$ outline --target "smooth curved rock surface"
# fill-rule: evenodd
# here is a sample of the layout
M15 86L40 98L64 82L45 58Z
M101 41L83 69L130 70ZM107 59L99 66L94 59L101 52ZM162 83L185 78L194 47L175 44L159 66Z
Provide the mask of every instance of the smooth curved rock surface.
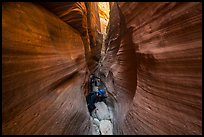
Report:
M114 103L115 122L114 131L115 134L188 134L202 134L202 62L202 34L201 30L202 26L202 5L198 2L187 2L183 3L169 2L159 3L119 2L111 3L110 20L108 35L106 42L106 54L102 62L99 74L101 75L111 93Z
M58 17L40 5L35 3L13 3L15 2L7 3L8 2L2 3L2 69L3 75L2 79L3 93L3 125L2 123L3 134L91 134L89 115L84 94L84 87L87 80L88 71L87 64L89 60L85 57L86 49L88 45L84 45L83 37L81 37L81 33L63 21Z
M174 2L154 3L124 2L110 2L110 21L107 28L107 38L105 41L105 55L100 61L100 67L96 72L106 84L109 93L108 100L109 104L113 113L113 134L137 134L141 135L158 134L202 134L202 44L202 5L198 2L188 2L178 3ZM88 82L89 74L96 70L100 58L100 54L102 39L97 3L91 2L55 2L28 3L2 2L2 96L2 134L53 134L57 135L72 134L93 134L91 122L84 95L88 94Z
M100 21L98 11L98 6L97 2L41 2L41 6L42 5L46 8L52 12L65 22L77 30L78 30L81 35L83 42L85 46L85 53L87 64L88 67L91 72L95 70L96 68L101 55L100 54L102 43L103 35L102 37L101 30Z

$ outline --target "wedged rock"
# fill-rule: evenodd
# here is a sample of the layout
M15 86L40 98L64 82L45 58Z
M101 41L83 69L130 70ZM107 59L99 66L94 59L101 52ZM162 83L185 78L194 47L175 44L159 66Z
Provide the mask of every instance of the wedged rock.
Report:
M100 128L99 126L102 135L113 135L113 131L111 130L113 130L113 126L111 122L108 120L101 120L100 123Z
M92 126L92 135L100 135L100 131L98 126L94 124Z
M103 102L99 102L95 103L96 108L95 112L96 110L96 115L99 120L111 119L110 118L110 116L107 105Z
M97 125L99 128L100 122L97 118L96 118L93 119L93 124Z

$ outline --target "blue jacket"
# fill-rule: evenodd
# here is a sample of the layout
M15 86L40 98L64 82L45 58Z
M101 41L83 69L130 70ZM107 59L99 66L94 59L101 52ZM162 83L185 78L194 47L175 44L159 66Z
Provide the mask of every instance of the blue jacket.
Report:
M97 99L97 95L96 97L97 92L91 92L87 95L86 100L88 105L94 105L95 102L96 104Z

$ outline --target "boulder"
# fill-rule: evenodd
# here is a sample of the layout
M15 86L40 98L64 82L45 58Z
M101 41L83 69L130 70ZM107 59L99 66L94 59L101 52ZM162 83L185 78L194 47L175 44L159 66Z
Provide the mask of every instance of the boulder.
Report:
M95 103L96 108L95 112L96 110L96 115L99 120L101 120L110 119L110 115L106 104L103 102L99 102Z
M100 131L98 126L94 124L93 123L92 130L92 135L100 135Z
M100 122L100 126L99 127L102 135L113 135L113 127L112 123L108 120L101 120Z
M97 125L99 128L100 122L97 118L96 118L93 119L93 124Z

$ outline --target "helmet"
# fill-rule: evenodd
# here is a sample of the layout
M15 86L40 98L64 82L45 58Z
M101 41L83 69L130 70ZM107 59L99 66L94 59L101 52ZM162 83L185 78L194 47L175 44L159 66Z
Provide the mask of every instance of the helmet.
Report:
M99 89L98 92L100 95L105 95L105 91L103 89Z

